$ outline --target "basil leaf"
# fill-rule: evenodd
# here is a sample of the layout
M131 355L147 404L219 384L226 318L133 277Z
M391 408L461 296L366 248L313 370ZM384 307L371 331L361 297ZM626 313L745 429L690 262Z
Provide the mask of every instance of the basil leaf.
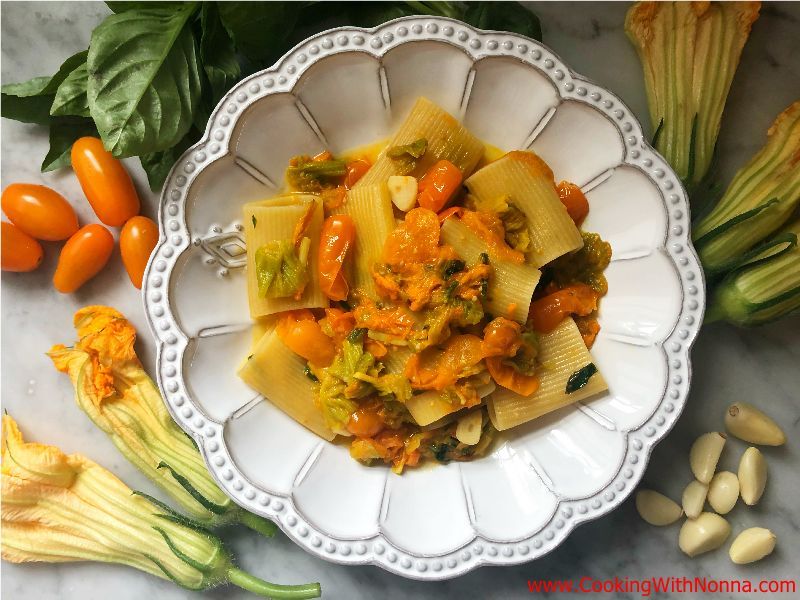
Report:
M97 132L92 120L88 118L72 117L58 117L51 119L49 135L50 148L41 165L41 171L46 172L69 166L71 162L71 149L74 142L81 137L88 136L96 136Z
M590 378L598 371L594 363L590 363L571 374L566 385L566 393L569 394L574 392L586 386Z
M542 37L541 25L538 17L519 2L470 2L463 19L468 23L480 29L513 32L541 41Z
M88 73L85 61L69 74L58 88L49 113L54 116L75 116L88 117L90 116L87 93Z
M195 42L187 22L197 7L193 2L176 9L130 10L109 16L93 31L87 64L89 73L88 94L90 112L107 149L117 158L166 150L178 143L189 130L200 98L201 82Z
M283 2L255 1L253 2L218 2L217 6L222 23L232 38L237 49L249 59L255 62L271 62L288 49L284 47L284 42L295 27L303 2Z
M46 125L50 124L50 108L54 100L54 95L61 84L73 70L86 61L87 51L82 51L66 59L57 72L51 77L37 77L25 82L2 85L1 92L0 109L2 117L33 124Z
M418 14L412 8L404 3L384 2L377 2L371 1L367 2L349 3L348 20L350 24L361 27L374 27L390 20L409 15Z
M200 139L202 132L192 129L178 144L164 151L143 154L139 157L142 166L147 175L150 188L154 191L159 191L162 187L167 177L173 166L191 144Z
M202 34L200 44L200 54L204 70L210 84L212 94L210 103L212 107L216 105L224 94L241 78L242 74L240 66L236 58L233 41L223 25L216 4L207 2L202 4L201 19Z
M115 13L120 13L132 10L149 9L168 9L173 10L178 8L185 3L178 1L165 1L151 0L129 1L118 0L120 1L107 1L105 3L110 10Z

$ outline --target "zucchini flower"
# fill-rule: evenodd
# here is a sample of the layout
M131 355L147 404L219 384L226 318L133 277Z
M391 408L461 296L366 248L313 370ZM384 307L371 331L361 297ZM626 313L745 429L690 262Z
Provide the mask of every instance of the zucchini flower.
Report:
M705 323L723 319L740 326L752 326L764 324L800 311L800 248L797 241L800 236L800 219L789 225L771 240L751 253L748 262L730 273L716 289L713 301L706 315Z
M723 111L732 81L753 23L758 17L761 2L638 2L628 10L624 29L636 49L643 67L651 122L656 130L653 143L690 190L702 181L711 166Z
M268 583L236 568L219 539L198 525L172 512L166 512L143 496L137 495L111 473L87 458L78 454L66 455L56 447L24 441L15 421L9 415L3 415L2 478L2 559L12 562L66 562L90 560L128 565L193 590L201 590L229 582L262 596L278 599L301 599L319 597L319 584L284 586Z
M743 263L745 253L780 228L790 217L800 202L800 99L781 113L769 129L767 143L736 175L723 196L710 213L700 220L693 229L694 241L707 274L713 276L729 270Z
M212 479L193 440L180 429L168 412L157 387L144 370L134 351L135 329L119 312L109 307L88 306L75 313L74 321L79 340L70 348L57 344L48 353L56 368L68 374L74 387L77 404L98 427L104 431L127 459L175 500L191 518L210 528L232 522L240 522L265 535L272 536L277 529L273 523L246 511L231 501Z

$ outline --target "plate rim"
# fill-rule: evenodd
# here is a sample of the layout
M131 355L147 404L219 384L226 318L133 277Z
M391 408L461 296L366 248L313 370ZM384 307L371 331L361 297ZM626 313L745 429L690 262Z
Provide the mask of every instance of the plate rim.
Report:
M578 525L603 516L621 504L641 480L653 448L671 430L685 406L691 379L690 350L697 336L705 308L705 278L690 237L690 207L683 184L668 164L649 144L636 117L618 96L572 70L548 46L519 34L481 30L447 17L407 16L390 21L374 28L340 27L321 32L302 41L270 67L243 79L220 100L210 117L202 138L183 153L171 170L161 191L158 215L160 236L145 271L142 294L145 316L156 343L156 379L170 414L180 427L195 439L210 473L229 497L243 508L274 521L292 541L315 556L340 564L373 564L398 575L419 580L445 580L485 565L517 565L542 557L558 547ZM348 52L362 52L379 59L390 50L408 43L433 40L448 43L464 51L474 62L489 57L507 57L519 60L549 78L561 102L566 100L580 102L602 112L623 140L624 155L620 163L642 171L663 197L667 225L663 251L677 272L681 290L681 310L671 330L659 345L667 366L667 388L652 415L640 426L624 433L625 452L613 478L599 491L582 499L564 500L559 498L549 521L534 534L512 542L497 542L478 534L460 547L444 555L429 556L400 549L381 533L359 540L344 540L321 531L298 511L290 495L273 494L257 487L236 466L224 442L223 424L210 419L192 399L183 379L183 356L189 341L173 315L169 297L169 278L180 256L192 246L184 209L191 183L208 166L230 154L231 135L245 109L261 98L278 93L291 93L303 74L321 58Z

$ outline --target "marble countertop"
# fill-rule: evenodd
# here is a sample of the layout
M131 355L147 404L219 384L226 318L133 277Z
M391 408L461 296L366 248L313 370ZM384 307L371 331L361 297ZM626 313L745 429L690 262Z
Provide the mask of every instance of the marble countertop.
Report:
M644 482L677 499L690 477L687 456L690 444L699 433L721 428L724 408L736 399L756 403L783 424L790 441L786 447L766 450L771 478L763 502L749 510L740 503L729 516L734 532L755 525L771 528L778 536L778 550L758 566L736 567L722 550L690 560L677 549L678 525L654 529L637 516L631 498L612 514L578 528L560 548L537 562L510 568L483 568L455 580L438 583L410 582L373 567L342 567L313 558L280 534L270 541L240 528L222 534L246 569L261 577L278 582L321 581L325 597L338 599L473 598L511 598L527 596L528 579L703 577L718 579L788 579L800 572L800 483L796 440L800 432L800 401L797 370L800 363L800 318L755 330L742 331L721 323L703 329L693 352L694 375L689 402L674 431L656 448ZM2 403L30 439L56 444L68 452L83 452L113 471L133 488L159 495L75 406L67 377L55 371L45 353L53 343L68 343L73 339L72 316L77 308L92 303L110 304L125 313L141 332L138 350L150 372L154 361L153 346L144 318L140 296L129 283L117 253L102 274L71 297L58 295L49 284L57 257L57 245L45 244L45 262L35 274L2 274ZM747 45L730 96L719 143L721 176L725 182L758 149L773 118L794 100L800 87L800 3L766 3ZM542 19L545 40L572 68L617 92L644 123L647 119L645 95L639 63L622 30L626 3L550 3L528 2ZM54 72L64 58L87 46L90 32L109 11L100 2L2 2L2 83L15 82ZM166 582L123 567L83 563L63 565L15 565L2 563L2 596L16 600L91 599L139 600L148 597L166 600L200 597ZM2 119L2 187L17 181L40 182L54 187L73 200L83 223L94 218L71 171L41 174L38 167L48 148L47 132L40 128ZM142 196L145 214L154 216L158 197L149 191L138 162L127 161ZM735 470L744 444L731 443L721 462L722 468ZM204 597L238 599L252 596L229 586L204 593ZM618 598L640 598L636 592L614 594Z

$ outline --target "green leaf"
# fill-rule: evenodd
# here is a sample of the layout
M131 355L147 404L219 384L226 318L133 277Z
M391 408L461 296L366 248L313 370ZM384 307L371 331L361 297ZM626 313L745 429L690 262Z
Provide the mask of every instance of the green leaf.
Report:
M223 24L233 40L237 49L249 59L255 62L272 62L288 49L284 43L295 27L303 2L280 2L259 1L255 2L217 2L219 14Z
M75 116L90 117L87 92L88 74L86 63L84 62L69 74L58 88L49 113L54 116Z
M360 2L358 3L349 3L348 17L348 21L353 25L361 27L374 27L387 21L409 15L417 14L416 12L404 3L386 2Z
M171 10L131 10L110 16L93 31L88 58L88 94L90 111L106 147L116 157L139 155L166 150L178 143L190 129L194 113L199 103L201 89L200 68L194 39L187 23L197 6L192 2Z
M120 13L132 10L149 9L168 9L172 10L180 8L185 3L178 1L156 1L152 0L138 1L109 1L104 2L113 13Z
M88 136L97 136L97 130L92 120L88 118L74 117L55 117L51 119L49 135L50 148L41 165L41 171L47 172L71 165L71 149L74 142L81 137Z
M241 68L236 58L233 40L223 26L216 3L205 2L202 6L201 18L202 34L200 44L200 54L203 66L211 88L211 106L215 106L221 98L241 77Z
M164 151L149 153L140 155L140 162L147 175L149 184L153 191L159 191L162 187L170 171L175 163L190 145L196 141L201 137L201 133L192 128L186 136L174 146Z
M516 33L541 41L542 37L541 25L537 16L518 2L470 2L463 20L478 28L486 30L508 31Z

